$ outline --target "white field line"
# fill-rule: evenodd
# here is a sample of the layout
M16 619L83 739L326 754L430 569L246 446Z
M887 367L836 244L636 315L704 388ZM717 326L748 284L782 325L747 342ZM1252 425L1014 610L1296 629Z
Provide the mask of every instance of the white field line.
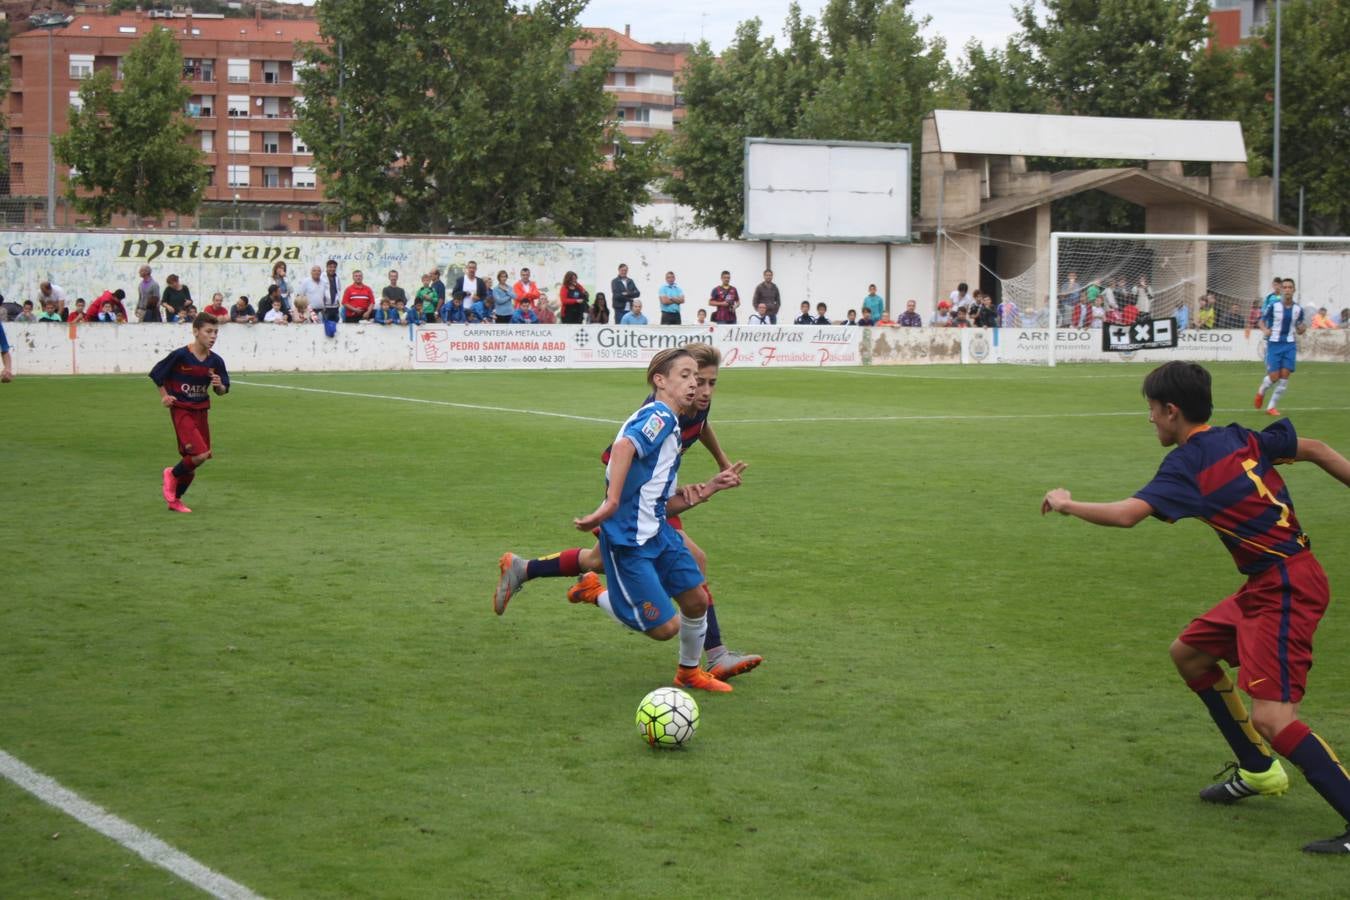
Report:
M90 828L106 836L149 862L174 874L184 881L214 897L224 900L261 900L261 897L244 886L205 866L146 831L114 815L26 765L0 749L0 774L38 799L76 819Z
M379 400L396 401L482 411L522 414L615 425L623 425L623 420L568 414L550 411L461 403L441 400L313 388L232 379L231 384L240 384L275 389Z
M718 418L716 423L737 425L800 423L935 421L1026 420L1137 416L1147 418L1147 409L1128 411L1068 412L1030 414L932 414L814 417L745 418ZM621 420L582 416L538 410L456 403L448 401L282 385L233 380L231 384L239 384L295 391L453 407L478 410L553 417L615 425L622 424ZM1332 411L1339 412L1350 411L1350 407L1285 407L1290 412ZM1230 413L1245 412L1249 407L1215 408L1215 413Z

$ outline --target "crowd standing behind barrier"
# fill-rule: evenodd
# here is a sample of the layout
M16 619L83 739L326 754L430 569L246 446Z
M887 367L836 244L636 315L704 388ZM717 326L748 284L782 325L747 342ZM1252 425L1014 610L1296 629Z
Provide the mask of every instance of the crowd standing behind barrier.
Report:
M388 271L378 297L362 270L354 269L345 282L336 260L330 259L300 277L292 276L283 260L273 266L270 282L259 289L257 304L243 293L228 307L223 292L216 292L204 310L229 323L275 325L335 323L388 325L451 324L617 324L641 327L651 322L643 312L642 289L629 275L629 267L622 263L610 284L609 300L603 291L592 296L569 270L555 298L544 293L526 266L512 285L507 270L497 271L494 283L478 276L474 260L447 286L438 267L419 275L420 285L410 298L397 270ZM102 290L91 303L79 296L71 303L67 289L48 280L38 282L36 297L17 302L0 297L0 321L70 323L189 323L199 312L190 288L174 273L167 274L162 289L151 266L141 265L136 272L134 304L124 288ZM832 316L825 301L816 304L815 316L804 301L792 325L928 328L1035 328L1048 326L1048 310L1022 311L1012 299L996 303L992 296L963 282L937 303L933 316L925 323L913 298L894 319L875 284L869 284L857 307L848 307L842 317ZM1058 324L1082 330L1139 321L1150 317L1154 293L1143 274L1131 286L1122 276L1080 284L1072 271L1056 293ZM1209 291L1199 301L1194 316L1184 303L1175 311L1179 329L1254 328L1268 299L1254 299L1244 321L1219 316L1219 299ZM701 306L693 311L696 324L736 325L742 297L725 269ZM777 325L783 297L767 268L753 291L747 324ZM681 325L689 298L670 270L656 292L661 324ZM1314 329L1334 329L1350 327L1350 307L1335 314L1325 308L1306 310Z

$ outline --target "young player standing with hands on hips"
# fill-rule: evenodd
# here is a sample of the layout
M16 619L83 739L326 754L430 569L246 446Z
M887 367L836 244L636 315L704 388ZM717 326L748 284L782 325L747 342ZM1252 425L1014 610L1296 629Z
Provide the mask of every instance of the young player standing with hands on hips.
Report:
M218 334L218 319L204 311L194 318L192 342L171 352L152 369L149 376L159 389L162 405L170 409L181 458L175 466L163 470L163 496L170 510L183 513L192 512L181 500L195 476L195 470L212 456L208 415L210 404L208 388L221 397L229 391L229 376L222 358L212 350Z
M1350 487L1350 461L1320 441L1298 437L1286 418L1257 433L1235 424L1215 429L1206 424L1213 410L1210 373L1198 364L1171 361L1148 374L1142 388L1160 444L1175 447L1164 459L1152 481L1129 498L1111 503L1076 502L1062 487L1044 495L1041 514L1052 510L1100 525L1131 527L1151 515L1170 523L1186 517L1197 517L1214 529L1247 580L1239 590L1187 625L1169 650L1180 676L1202 701L1238 759L1230 778L1200 791L1201 800L1227 805L1258 794L1275 795L1286 792L1289 779L1270 749L1297 765L1312 786L1347 823L1343 835L1306 844L1305 852L1350 855L1350 778L1329 746L1297 717L1312 659L1312 637L1330 599L1327 580L1294 513L1290 496L1276 465L1309 460ZM1218 665L1221 660L1239 669L1239 687L1253 699L1250 719L1229 675Z

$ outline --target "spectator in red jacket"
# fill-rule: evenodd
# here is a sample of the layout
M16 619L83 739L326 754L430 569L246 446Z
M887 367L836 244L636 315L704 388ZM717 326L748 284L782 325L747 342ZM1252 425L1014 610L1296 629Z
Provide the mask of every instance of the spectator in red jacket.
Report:
M352 273L353 283L348 286L343 293L342 300L342 306L344 314L344 321L351 323L359 322L372 317L374 311L375 297L373 290L363 282L363 274L359 269Z
M114 291L106 291L98 297L94 301L89 307L85 317L91 322L100 321L100 315L105 312L110 311L115 315L113 321L125 321L127 317L126 309L122 302L125 298L125 292L120 288Z
M582 324L590 299L589 294L578 280L577 274L573 271L567 271L564 276L559 295L561 307L561 323L566 324Z

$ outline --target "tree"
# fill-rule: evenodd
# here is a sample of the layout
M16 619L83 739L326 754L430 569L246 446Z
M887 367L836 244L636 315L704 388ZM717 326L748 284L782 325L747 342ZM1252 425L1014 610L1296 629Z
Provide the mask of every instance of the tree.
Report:
M687 113L676 134L671 162L678 174L671 179L670 190L674 198L694 208L696 223L735 237L743 232L743 150L745 137L918 142L921 117L951 94L951 74L940 39L930 43L920 35L921 23L910 16L906 0L830 0L819 24L792 5L783 31L788 45L780 52L771 38L761 38L758 18L740 24L735 42L719 61L704 43L691 54L681 82Z
M68 131L54 139L55 158L79 171L68 179L66 193L78 211L89 216L95 225L107 225L115 211L153 219L168 211L186 214L197 210L207 183L208 171L197 148L188 143L193 130L182 114L191 91L182 84L182 59L171 32L156 27L136 43L125 58L120 91L111 70L99 71L80 88L81 107L71 106Z
M585 0L541 0L528 6L503 2L448 0L320 0L315 7L326 46L308 48L304 80L305 102L295 129L312 149L328 193L347 216L402 232L530 233L541 228L571 234L615 234L628 229L633 205L647 199L646 185L657 175L662 145L632 146L613 128L614 102L604 90L605 74L616 58L614 49L599 45L581 65L572 65L570 46L584 34L577 21ZM605 162L605 147L617 147L612 163Z
M1313 234L1350 234L1350 156L1344 151L1350 144L1350 42L1350 0L1286 0L1282 3L1281 118L1281 221L1296 222L1299 187L1306 189L1308 219L1304 226ZM1274 15L1265 30L1244 46L1240 54L1241 113L1253 174L1273 174Z

